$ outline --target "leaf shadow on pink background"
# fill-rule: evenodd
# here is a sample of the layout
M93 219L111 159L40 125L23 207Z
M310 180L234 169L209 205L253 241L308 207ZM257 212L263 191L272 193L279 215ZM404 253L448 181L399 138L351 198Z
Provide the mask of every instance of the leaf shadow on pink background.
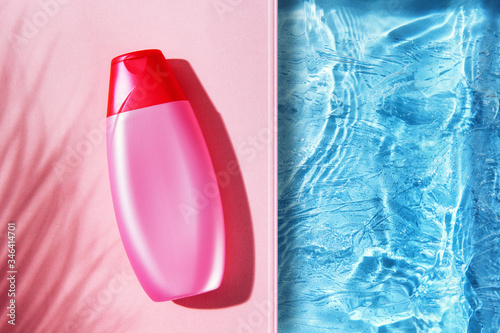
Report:
M0 74L3 84L0 93L0 129L8 139L0 142L0 168L2 172L0 179L0 225L2 229L0 254L2 271L7 272L6 223L14 220L16 224L16 266L16 288L15 297L5 297L9 288L6 278L0 281L2 318L6 318L6 308L11 299L16 299L16 326L10 326L5 319L0 322L0 332L64 332L75 331L72 327L85 327L89 330L103 327L98 315L82 315L79 311L86 308L87 299L105 289L113 273L101 269L108 259L112 263L116 254L108 247L116 244L112 241L87 241L85 212L92 203L96 188L102 181L94 178L90 184L82 184L79 177L85 161L73 168L60 180L55 176L54 167L67 153L67 148L74 144L78 127L78 118L88 111L83 107L70 110L74 113L68 123L60 122L66 128L57 134L47 130L45 108L50 107L42 102L43 94L42 88L53 83L53 69L50 65L50 52L56 42L47 45L47 52L35 60L39 65L40 70L31 72L27 69L31 63L18 58L14 46L4 53ZM122 325L122 319L113 319L103 325L108 328ZM95 154L104 147L94 147ZM109 265L111 271L115 267Z

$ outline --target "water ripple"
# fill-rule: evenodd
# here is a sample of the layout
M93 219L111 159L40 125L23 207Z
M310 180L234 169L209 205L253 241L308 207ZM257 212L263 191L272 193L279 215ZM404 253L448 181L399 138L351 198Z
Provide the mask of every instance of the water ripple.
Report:
M280 6L279 26L279 329L284 332L499 332L500 325L500 121L498 117L500 85L499 20L478 2L427 1L403 3L391 0L380 6L340 0L324 4L305 0L295 5Z

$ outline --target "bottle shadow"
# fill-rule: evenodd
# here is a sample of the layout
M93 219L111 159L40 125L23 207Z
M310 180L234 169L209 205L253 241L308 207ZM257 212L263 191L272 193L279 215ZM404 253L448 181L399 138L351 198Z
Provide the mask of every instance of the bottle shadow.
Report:
M224 214L226 245L225 268L221 286L213 291L198 295L172 301L177 304L188 308L211 309L231 307L246 302L249 298L253 289L255 269L255 247L251 214L245 187L235 152L221 116L214 106L188 61L181 59L169 59L168 62L181 87L192 106L207 144L217 177Z

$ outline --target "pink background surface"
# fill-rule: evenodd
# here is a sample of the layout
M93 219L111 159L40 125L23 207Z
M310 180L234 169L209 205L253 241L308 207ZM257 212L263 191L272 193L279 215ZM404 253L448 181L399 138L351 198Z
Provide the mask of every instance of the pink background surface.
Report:
M273 332L275 328L275 147L275 75L274 4L265 0L169 1L80 1L72 0L2 1L0 15L1 88L0 93L0 164L0 276L7 276L7 222L16 220L17 234L16 327L7 325L6 307L8 286L5 277L0 281L0 332ZM228 260L221 290L196 298L160 303L153 303L141 288L133 273L120 240L113 209L107 172L104 125L111 58L120 54L145 48L158 48L169 58L186 59L173 61L171 65L193 106L207 141L216 170L223 171L231 160L238 160L241 173L221 187L228 238Z

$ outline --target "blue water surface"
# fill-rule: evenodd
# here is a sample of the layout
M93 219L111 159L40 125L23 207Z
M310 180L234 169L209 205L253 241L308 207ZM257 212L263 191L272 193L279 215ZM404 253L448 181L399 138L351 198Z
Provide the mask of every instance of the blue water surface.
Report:
M495 1L420 1L303 0L279 1L279 332L437 332L500 332L500 120L499 111L500 77L500 5Z

